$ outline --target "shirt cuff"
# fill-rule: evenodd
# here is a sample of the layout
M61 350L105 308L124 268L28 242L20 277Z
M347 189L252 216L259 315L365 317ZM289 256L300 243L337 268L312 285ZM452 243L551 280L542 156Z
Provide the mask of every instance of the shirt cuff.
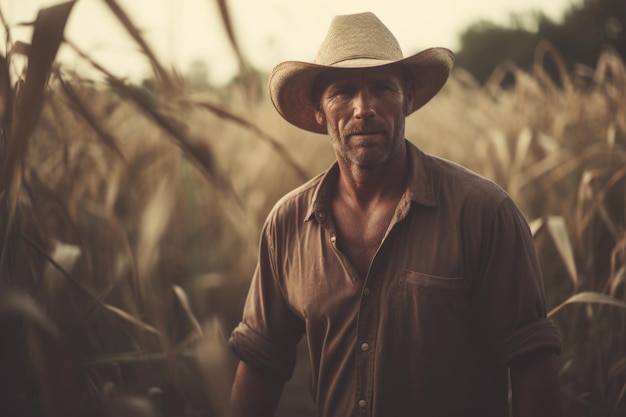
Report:
M296 351L295 347L290 350L278 346L243 322L241 322L233 331L228 341L228 345L239 359L260 372L275 378L285 381L290 380L295 367L296 355Z
M505 335L496 341L494 350L497 362L504 366L508 366L512 360L523 354L542 349L553 350L556 354L560 354L561 350L561 335L552 320L548 318L544 318L532 324Z

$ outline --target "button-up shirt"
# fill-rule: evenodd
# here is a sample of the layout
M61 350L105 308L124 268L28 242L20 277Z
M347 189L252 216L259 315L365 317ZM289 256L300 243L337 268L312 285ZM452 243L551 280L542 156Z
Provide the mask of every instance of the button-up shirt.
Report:
M424 153L407 141L409 172L406 190L396 209L390 225L374 257L366 277L361 278L345 254L341 252L330 203L340 170L336 163L325 172L283 197L270 212L262 231L258 263L245 304L242 322L235 328L228 343L240 359L261 372L289 380L294 368L297 343L306 334L310 357L312 394L320 417L374 416L379 417L423 416L507 416L507 366L516 356L539 349L560 350L560 335L546 313L542 276L527 222L508 195L494 183L458 165Z

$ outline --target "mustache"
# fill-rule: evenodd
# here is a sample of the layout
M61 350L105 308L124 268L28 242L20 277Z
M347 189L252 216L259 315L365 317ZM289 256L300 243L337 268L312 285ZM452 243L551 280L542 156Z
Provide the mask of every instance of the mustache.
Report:
M369 120L364 120L366 121L352 123L346 126L343 133L347 136L351 135L364 134L385 132L387 131L386 127L379 123L375 121Z

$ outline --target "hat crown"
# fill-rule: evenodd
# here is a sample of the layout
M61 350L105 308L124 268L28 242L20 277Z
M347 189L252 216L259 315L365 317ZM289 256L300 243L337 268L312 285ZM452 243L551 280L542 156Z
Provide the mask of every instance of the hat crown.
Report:
M320 47L315 62L287 61L277 64L269 75L268 86L271 100L276 109L283 118L296 126L311 132L320 133L327 133L327 125L318 123L316 115L316 104L312 99L316 81L321 74L331 69L335 71L349 71L365 68L389 68L400 65L419 82L407 84L412 90L406 96L411 98L410 109L412 113L424 105L438 93L445 83L453 66L454 54L447 48L430 48L405 58L395 37L379 19L371 12L338 16L332 19L327 35Z
M334 16L327 34L319 49L315 60L315 64L326 65L333 65L353 59L372 59L384 61L394 61L403 59L403 54L396 38L382 22L371 12L357 14Z

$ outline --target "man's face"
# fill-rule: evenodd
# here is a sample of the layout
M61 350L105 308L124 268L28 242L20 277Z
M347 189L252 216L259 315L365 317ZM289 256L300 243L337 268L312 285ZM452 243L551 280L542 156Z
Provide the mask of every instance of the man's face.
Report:
M319 84L321 91L319 107L316 111L316 121L326 128L336 154L349 163L362 167L374 166L388 162L404 142L405 117L408 112L408 100L405 94L405 85L401 69L396 67L391 69L376 68L329 72L322 75Z

